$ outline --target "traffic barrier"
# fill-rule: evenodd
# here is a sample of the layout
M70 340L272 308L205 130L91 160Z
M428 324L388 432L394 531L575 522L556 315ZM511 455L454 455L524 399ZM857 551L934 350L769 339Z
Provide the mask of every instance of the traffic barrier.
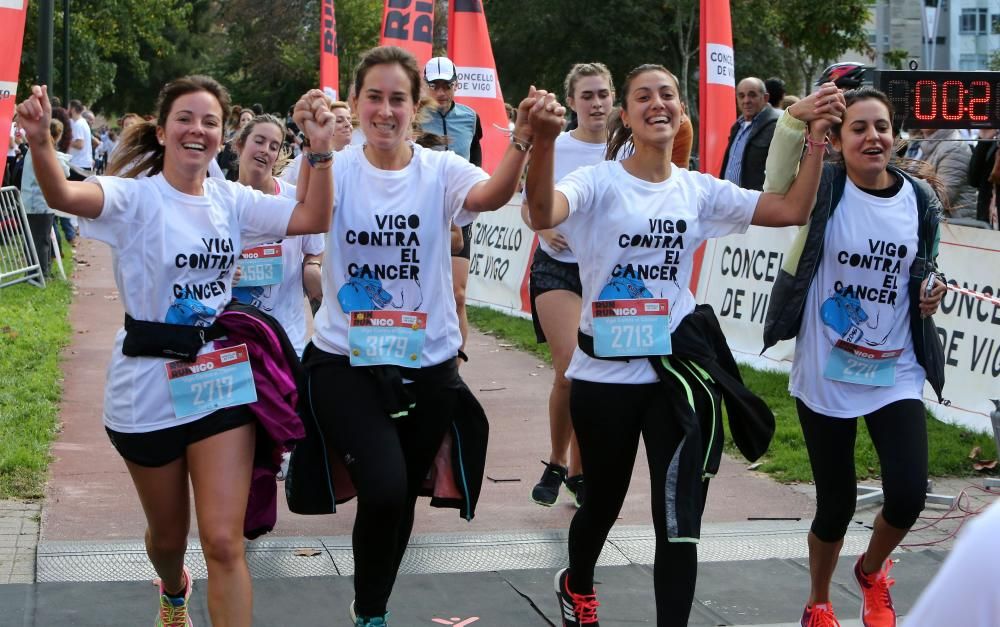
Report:
M0 288L23 282L27 282L44 288L45 283L28 223L26 214L20 199L19 190L15 187L0 188Z

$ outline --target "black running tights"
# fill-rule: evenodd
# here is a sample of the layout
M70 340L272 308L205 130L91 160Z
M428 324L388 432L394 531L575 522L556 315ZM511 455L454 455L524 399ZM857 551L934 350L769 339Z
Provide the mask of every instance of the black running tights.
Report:
M333 450L344 461L358 494L358 506L352 539L355 565L355 608L360 616L383 616L413 525L415 504L420 487L452 422L458 392L414 383L408 386L415 395L416 404L407 417L391 419L382 407L374 379L367 370L328 365L314 368L311 372L311 399L316 417Z
M888 524L898 529L910 529L924 507L928 469L928 449L925 410L922 401L910 399L893 402L867 415L864 420L880 461L884 502L882 514ZM810 530L823 542L835 542L843 538L855 511L857 495L854 452L858 419L828 417L812 411L800 400L796 399L799 418L810 460L816 488L817 512Z
M573 380L571 388L571 412L573 425L580 448L586 484L586 498L574 517L569 530L570 590L588 595L593 588L594 568L609 533L617 518L627 493L637 452L640 433L643 438L649 466L652 515L656 538L654 569L654 586L658 626L687 625L694 594L697 571L697 545L688 541L675 543L667 541L665 491L667 467L683 435L681 428L665 414L664 408L670 407L661 384L610 384Z

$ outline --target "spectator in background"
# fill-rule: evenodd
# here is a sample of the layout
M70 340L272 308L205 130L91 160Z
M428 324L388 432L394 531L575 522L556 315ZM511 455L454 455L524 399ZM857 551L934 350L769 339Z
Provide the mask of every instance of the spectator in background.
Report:
M35 176L33 163L30 152L25 156L21 192L21 199L28 218L29 226L43 276L49 276L52 254L50 234L52 230L55 215L46 202ZM49 124L51 144L56 147L64 131L63 123L53 118ZM65 176L70 176L69 155L57 151L56 156Z
M972 153L968 145L955 129L940 129L934 130L924 129L924 140L921 144L922 159L932 167L937 175L946 186L947 202L942 203L946 206L946 218L950 220L959 219L976 219L976 191L969 183L969 166Z
M3 186L7 186L11 184L12 176L15 170L18 154L18 146L19 142L18 133L18 129L15 116L11 121L7 157L3 177Z
M755 77L746 77L737 84L737 102L742 115L731 128L727 147L721 170L724 178L746 189L762 190L765 176L765 163L779 113L777 109L768 106L768 95L763 81Z
M968 181L971 186L977 188L978 192L976 207L976 219L990 225L992 229L997 229L997 207L1000 196L1000 152L997 141L998 129L982 129L979 134L979 140L974 150L970 161Z
M765 81L765 89L767 93L768 103L772 108L784 110L784 105L781 103L786 95L785 81L777 77L771 77Z
M791 106L800 100L799 96L789 94L784 96L781 100L780 105L780 109L784 110Z
M234 181L239 181L239 155L235 148L235 143L245 126L255 117L252 109L248 108L240 111L238 118L238 125L229 139L225 143L223 148L218 155L216 160L227 180Z
M91 127L83 116L84 108L80 101L73 99L69 104L71 139L69 151L71 165L88 173L93 169L94 161Z
M130 127L135 124L142 122L142 117L135 113L127 113L123 115L119 122L119 126L122 132L126 131Z
M251 105L251 109L254 115L262 115L264 112L263 104L259 103L255 103ZM242 122L242 115L241 118L241 129L246 126Z

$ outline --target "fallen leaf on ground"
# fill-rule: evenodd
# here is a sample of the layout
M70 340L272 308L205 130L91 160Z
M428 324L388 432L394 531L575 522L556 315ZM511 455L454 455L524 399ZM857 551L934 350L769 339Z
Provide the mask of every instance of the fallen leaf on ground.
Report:
M973 467L976 471L993 470L997 468L998 464L998 460L985 460L983 461L977 461L973 463Z
M302 548L296 550L294 554L297 556L308 557L319 555L321 552L320 550L312 548Z
M977 459L982 452L981 447L977 445L973 447L968 455L968 458L973 460Z

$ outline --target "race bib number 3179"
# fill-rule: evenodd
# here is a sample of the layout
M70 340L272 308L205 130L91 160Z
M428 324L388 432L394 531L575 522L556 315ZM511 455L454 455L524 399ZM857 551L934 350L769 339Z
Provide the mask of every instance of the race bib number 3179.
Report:
M594 336L594 352L599 357L636 357L666 355L671 354L671 343L669 325L668 301L664 299L628 299L596 301L592 303L592 316Z
M393 365L408 368L419 368L426 332L427 314L421 312L372 310L372 311L351 311L348 335L350 354L350 362L352 366Z
M165 364L171 397L176 417L181 418L199 413L207 413L223 408L256 402L257 396L246 344L241 344L231 348L217 350L198 356L194 362L174 361Z

